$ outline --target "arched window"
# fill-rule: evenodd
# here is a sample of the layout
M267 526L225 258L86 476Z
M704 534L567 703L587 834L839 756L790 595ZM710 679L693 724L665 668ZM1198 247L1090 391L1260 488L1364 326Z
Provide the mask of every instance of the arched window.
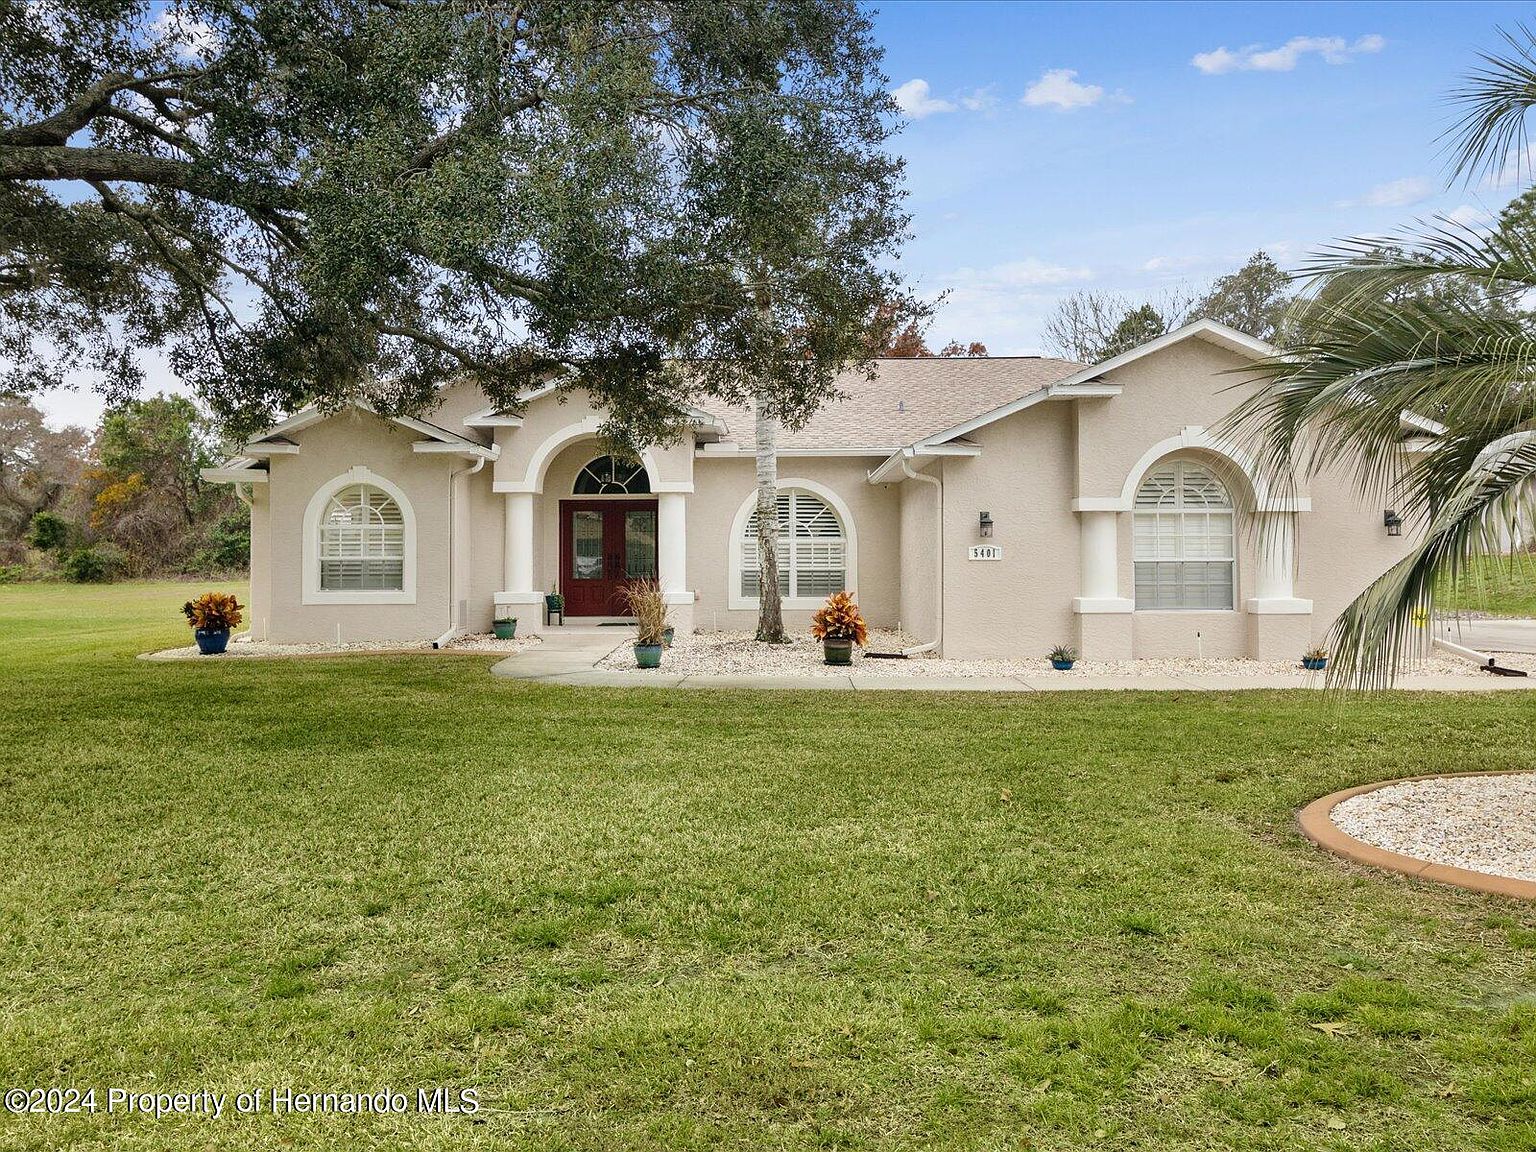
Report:
M405 525L401 507L389 494L371 484L352 484L331 494L318 522L319 590L323 592L398 591L404 590L405 548Z
M646 494L651 492L649 478L643 463L623 460L613 455L599 457L591 461L580 470L574 484L573 493L577 495Z
M843 525L830 506L817 495L802 489L780 489L778 493L778 567L780 594L787 600L820 600L847 587L847 541ZM757 539L758 515L754 508L737 542L739 552L740 594L743 599L757 599L760 568Z
M1231 610L1234 606L1235 567L1233 502L1225 485L1207 468L1190 460L1176 459L1162 462L1148 472L1136 494L1133 518L1135 589L1136 609Z

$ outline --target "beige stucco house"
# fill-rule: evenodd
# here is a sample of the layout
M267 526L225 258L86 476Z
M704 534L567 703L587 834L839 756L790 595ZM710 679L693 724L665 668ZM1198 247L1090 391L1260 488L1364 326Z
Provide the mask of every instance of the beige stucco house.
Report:
M1211 432L1251 386L1228 372L1272 351L1259 341L1208 320L1191 325L1095 366L1039 357L881 360L875 380L852 375L840 383L848 396L781 440L779 467L786 623L800 630L830 591L853 590L872 626L899 626L952 659L1034 657L1060 642L1104 660L1193 655L1290 659L1321 637L1348 601L1401 554L1408 541L1389 535L1383 508L1360 501L1344 476L1321 476L1270 492L1238 450ZM520 633L545 629L544 593L561 590L570 624L619 616L625 579L657 576L680 630L750 630L756 618L753 422L745 410L702 409L682 442L648 449L636 466L606 455L596 435L602 418L579 391L549 386L528 395L521 415L498 414L472 384L450 388L423 419L383 418L364 408L302 412L257 438L208 478L235 484L252 509L252 631L277 642L446 639L458 631L487 631L494 614L517 615ZM1426 430L1405 417L1405 447Z

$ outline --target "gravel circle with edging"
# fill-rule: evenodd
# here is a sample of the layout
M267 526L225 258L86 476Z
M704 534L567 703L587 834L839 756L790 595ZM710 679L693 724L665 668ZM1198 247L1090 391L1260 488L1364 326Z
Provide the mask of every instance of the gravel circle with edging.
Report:
M1530 774L1443 777L1392 784L1346 799L1333 808L1329 818L1348 835L1381 848L1417 859L1512 878L1536 881L1536 775Z
M1359 786L1330 794L1308 804L1299 814L1300 829L1315 845L1353 862L1496 895L1536 900L1536 876L1531 875L1536 851L1536 810L1532 810L1536 772L1501 772L1444 773ZM1353 835L1333 819L1342 808L1341 822L1361 834ZM1374 843L1363 836L1375 836L1381 843Z

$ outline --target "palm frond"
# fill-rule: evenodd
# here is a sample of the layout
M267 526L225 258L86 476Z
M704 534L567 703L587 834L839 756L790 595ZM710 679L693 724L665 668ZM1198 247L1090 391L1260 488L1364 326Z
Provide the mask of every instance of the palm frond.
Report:
M1388 682L1406 655L1420 613L1428 611L1438 580L1456 577L1470 558L1492 546L1496 528L1513 520L1536 492L1536 325L1517 299L1536 286L1536 253L1528 236L1476 233L1442 221L1388 250L1365 240L1343 241L1322 254L1314 265L1315 289L1298 316L1291 345L1281 354L1251 367L1263 386L1235 409L1219 433L1247 448L1270 491L1285 492L1303 475L1340 474L1368 501L1395 508L1424 534L1411 553L1362 593L1334 626L1331 681L1370 687Z
M1452 177L1472 182L1483 177L1501 177L1510 163L1516 166L1515 178L1519 178L1528 167L1525 114L1536 102L1536 36L1523 24L1511 30L1500 30L1508 50L1481 54L1482 64L1467 75L1462 85L1451 93L1451 99L1463 112L1445 134L1453 142L1450 149Z

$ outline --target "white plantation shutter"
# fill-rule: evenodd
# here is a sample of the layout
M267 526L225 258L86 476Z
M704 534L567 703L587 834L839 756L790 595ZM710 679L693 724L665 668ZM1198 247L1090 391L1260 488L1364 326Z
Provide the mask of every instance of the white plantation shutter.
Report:
M846 587L846 540L843 526L829 506L814 494L800 489L778 491L777 508L779 533L778 558L780 594L786 598L823 598ZM758 517L755 509L749 517L739 544L742 550L740 594L746 598L756 598L760 573L757 539Z
M320 589L325 591L402 590L404 575L404 519L399 505L383 491L370 485L360 484L341 489L331 497L319 524Z
M1136 609L1232 610L1235 601L1234 507L1225 485L1207 469L1192 461L1176 460L1161 463L1146 476L1136 494L1133 526Z

